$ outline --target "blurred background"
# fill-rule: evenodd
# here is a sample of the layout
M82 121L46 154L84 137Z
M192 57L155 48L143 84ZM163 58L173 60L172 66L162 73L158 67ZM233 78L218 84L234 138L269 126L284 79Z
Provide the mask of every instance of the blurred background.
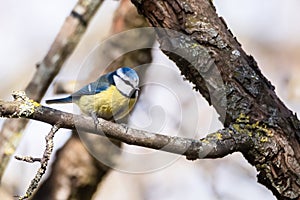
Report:
M100 185L92 199L131 199L190 200L194 199L221 200L276 199L269 190L256 182L256 171L238 152L221 159L209 160L188 161L182 157L136 147L124 145L124 156L118 161L118 165L106 178ZM251 1L215 0L214 3L220 16L224 18L228 26L241 44L247 53L253 55L264 75L275 85L277 93L290 109L296 112L300 112L300 81L298 77L300 73L300 37L299 14L300 2L296 0L284 1L263 1L255 0ZM34 73L36 64L43 59L65 19L75 4L75 0L62 1L60 0L44 1L31 0L23 1L11 0L2 2L0 9L0 51L1 55L0 64L1 72L0 99L10 100L12 90L23 90ZM153 64L148 67L143 78L144 87L139 101L129 119L130 126L158 132L167 133L189 137L199 138L222 127L218 120L218 116L200 95L192 90L192 86L180 76L180 72L168 58L158 50L156 43L153 52ZM114 13L120 2L113 0L106 0L96 14L83 38L73 54L65 64L55 81L63 81L78 80L83 65L89 62L97 45L108 38ZM0 192L1 199L13 199L13 195L23 195L39 164L28 164L11 159L2 181ZM44 148L44 138L50 129L49 125L31 121L15 154L20 155L40 156ZM60 130L55 139L55 150L59 149L70 136L69 130ZM53 97L53 86L46 93L45 100ZM73 106L69 105L65 107L55 106L55 108L64 109L73 113ZM0 125L4 119L0 119Z

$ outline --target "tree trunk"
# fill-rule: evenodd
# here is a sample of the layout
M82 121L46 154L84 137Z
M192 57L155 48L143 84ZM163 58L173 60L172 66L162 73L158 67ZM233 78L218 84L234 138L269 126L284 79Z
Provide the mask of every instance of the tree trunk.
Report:
M275 93L274 87L262 74L253 57L246 54L239 43L227 27L223 19L218 17L215 8L210 0L132 0L139 12L144 15L152 26L167 29L156 29L161 48L177 65L185 77L195 85L195 89L199 91L209 103L213 105L219 114L224 127L229 127L237 134L246 135L251 140L245 140L245 144L237 147L245 157L258 171L258 181L270 189L278 199L300 199L300 123L296 116L282 103Z

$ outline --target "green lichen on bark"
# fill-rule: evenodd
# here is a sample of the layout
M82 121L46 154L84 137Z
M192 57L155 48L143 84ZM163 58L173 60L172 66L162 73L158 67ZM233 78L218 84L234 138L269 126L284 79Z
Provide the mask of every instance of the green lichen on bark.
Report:
M31 116L35 111L36 108L40 106L41 105L37 102L33 100L28 98L25 93L24 91L14 91L12 94L12 95L15 100L15 101L19 103L19 107L17 111L11 115L13 116L11 117L16 117L14 116L20 117L24 116L27 117Z
M258 122L252 123L250 121L250 117L246 115L243 113L240 114L240 115L232 125L231 124L232 128L237 132L235 133L244 134L245 134L254 139L256 140L254 141L261 143L268 142L270 138L274 136L274 134L273 130L268 128L268 125L262 122L256 121Z
M153 1L143 0L141 4L136 4L140 13L146 16L152 26L172 29L186 35L185 39L181 41L174 37L167 37L157 34L162 49L177 65L185 77L195 85L195 89L201 93L206 99L211 104L216 108L224 125L225 129L229 129L233 132L229 134L237 143L236 151L241 151L247 160L259 170L258 181L266 186L280 199L295 199L300 197L300 172L299 161L300 123L296 116L284 104L277 96L273 86L261 72L256 62L252 56L246 54L237 40L227 26L224 20L216 14L216 10L211 1L179 0L161 0ZM221 95L225 93L225 97L221 98L217 95L212 95L211 91L218 91L218 84L212 84L203 74L210 72L212 68L216 68L219 73L224 84ZM217 146L226 140L223 132L221 138L216 135L209 135L202 141L206 146L211 144L213 151L218 150ZM189 62L175 53L163 49L180 49L180 52L193 59ZM218 98L221 103L215 104L211 102L217 102ZM131 0L135 3L139 0ZM222 105L220 110L218 105ZM190 41L186 38L190 37Z

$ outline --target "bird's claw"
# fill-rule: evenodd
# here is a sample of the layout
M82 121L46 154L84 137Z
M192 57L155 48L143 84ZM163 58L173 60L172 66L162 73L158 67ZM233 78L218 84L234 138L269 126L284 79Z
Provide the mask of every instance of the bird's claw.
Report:
M129 128L127 124L123 123L119 124L124 128L126 133L127 133Z
M95 112L93 112L92 111L91 116L94 122L95 127L96 131L99 123L99 122L98 118Z

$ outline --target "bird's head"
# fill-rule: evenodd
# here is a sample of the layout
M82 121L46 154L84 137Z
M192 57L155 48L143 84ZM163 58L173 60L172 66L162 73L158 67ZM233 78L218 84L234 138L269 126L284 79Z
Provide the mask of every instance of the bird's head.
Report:
M124 95L127 97L129 97L133 98L137 96L137 93L139 89L138 84L139 86L139 77L135 70L132 69L128 67L124 67L117 69L113 75L113 79L117 89Z

